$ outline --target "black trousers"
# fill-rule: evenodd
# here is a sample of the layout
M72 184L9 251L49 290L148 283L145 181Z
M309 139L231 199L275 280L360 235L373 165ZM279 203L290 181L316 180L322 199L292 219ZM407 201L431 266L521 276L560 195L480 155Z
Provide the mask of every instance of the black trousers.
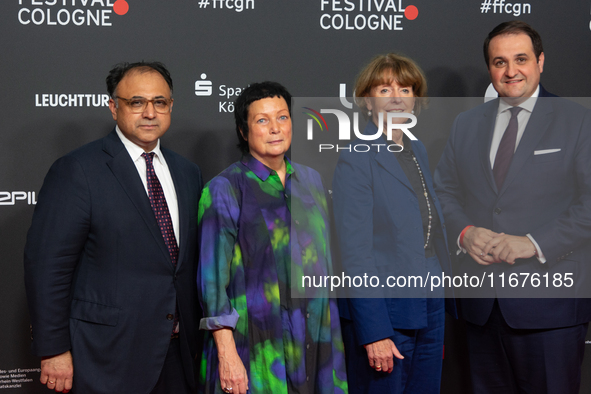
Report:
M491 315L484 327L467 323L467 336L471 376L474 393L481 394L579 394L582 364L588 323L563 328L549 329L514 329L507 325L496 300Z
M180 340L177 338L171 340L164 364L159 378L151 394L193 394L196 392L188 385L181 358L180 344Z

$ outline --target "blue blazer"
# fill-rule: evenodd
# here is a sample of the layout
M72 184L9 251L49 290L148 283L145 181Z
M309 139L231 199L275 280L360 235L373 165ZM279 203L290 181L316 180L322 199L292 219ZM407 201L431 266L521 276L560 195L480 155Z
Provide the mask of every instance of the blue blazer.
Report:
M428 275L424 250L423 226L417 196L394 154L386 150L386 146L392 144L382 135L378 140L369 142L358 140L350 145L368 144L372 147L367 153L342 151L335 172L333 182L333 194L334 214L342 265L346 273L371 276L375 274L381 277L382 281L389 276ZM415 289L414 295L419 298L357 298L341 299L339 305L341 317L352 320L359 343L366 344L392 336L394 329L418 329L427 327L426 301L427 289ZM429 191L439 215L441 226L432 230L442 271L451 276L451 268L444 227L443 212L435 194L429 169L427 152L421 141L412 141L412 148L421 167ZM378 128L370 121L366 127L364 134L375 134ZM445 308L455 316L454 299L447 299ZM396 289L388 289L386 295L396 294ZM384 144L379 150L371 144ZM400 289L407 295L412 290Z
M551 280L554 273L572 272L576 280L590 276L589 257L591 253L591 129L591 112L577 104L550 94L541 88L540 94L512 161L502 188L497 190L491 168L489 154L498 106L498 100L491 101L458 115L453 125L450 137L435 173L435 184L448 226L448 236L454 243L464 227L473 225L513 235L532 234L548 262L542 265L535 257L519 260L514 265L502 264L480 266L467 254L460 254L461 270L473 276L491 272L497 277L503 270L506 278L512 273L529 273L548 274ZM503 288L498 281L494 288L487 287L479 295L491 298L461 299L462 315L467 321L480 325L486 324L496 296L505 319L511 327L533 329L566 327L591 320L591 298L575 298L578 294L574 286L569 289L563 288L572 298L510 298L515 293L506 282Z
M57 160L52 166L40 191L25 249L25 280L32 325L33 353L39 356L57 355L71 349L74 363L74 391L80 393L148 393L157 381L169 346L173 325L169 315L174 314L177 301L180 315L180 336L183 362L187 377L193 380L199 316L196 290L198 202L202 186L201 172L196 165L169 150L162 149L173 179L178 201L180 225L180 248L177 268L173 266L137 170L122 142L114 130L104 138L86 145Z

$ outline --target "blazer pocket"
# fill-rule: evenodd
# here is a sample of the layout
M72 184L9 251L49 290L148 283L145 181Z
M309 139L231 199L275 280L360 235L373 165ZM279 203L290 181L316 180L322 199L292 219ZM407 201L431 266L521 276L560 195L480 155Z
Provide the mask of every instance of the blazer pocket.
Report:
M542 150L535 150L533 159L534 163L550 162L555 161L563 160L565 151L561 149L544 149Z
M71 306L71 310L70 317L79 320L99 324L111 326L117 326L120 308L77 299L73 299Z

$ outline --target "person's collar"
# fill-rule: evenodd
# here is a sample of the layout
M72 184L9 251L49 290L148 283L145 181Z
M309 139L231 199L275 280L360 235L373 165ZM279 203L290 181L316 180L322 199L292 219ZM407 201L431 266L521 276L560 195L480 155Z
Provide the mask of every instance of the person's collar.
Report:
M240 161L247 167L259 178L264 182L272 174L276 173L273 169L269 168L254 157L249 153L245 153ZM286 174L289 175L294 174L295 176L295 171L291 163L290 159L286 156L284 156L284 160L286 164Z
M540 92L540 84L532 95L532 96L528 98L523 102L517 106L526 110L531 113L533 110ZM499 107L498 112L499 114L513 107L512 105L501 98L499 101Z
M142 148L131 141L121 132L121 131L117 124L115 129L117 134L125 147L129 153L131 157L134 162L138 160L145 151ZM163 156L160 147L160 140L158 139L156 147L150 152L155 152L155 156L162 164L163 160Z

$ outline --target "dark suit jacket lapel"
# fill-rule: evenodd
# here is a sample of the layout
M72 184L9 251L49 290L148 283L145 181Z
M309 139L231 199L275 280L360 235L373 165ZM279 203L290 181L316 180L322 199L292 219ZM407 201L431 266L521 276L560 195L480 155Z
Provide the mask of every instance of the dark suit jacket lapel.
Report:
M103 150L112 157L107 164L122 187L140 214L166 258L172 265L168 251L151 207L150 202L135 166L123 144L114 130L103 139Z
M549 92L540 84L539 98L540 97L559 97L554 94Z
M379 150L381 151L376 153L375 160L390 174L394 176L400 182L411 190L414 190L411 185L409 181L397 160L392 152L389 152L383 148Z
M543 98L537 100L532 113L513 157L505 180L499 194L503 193L519 173L526 162L533 154L535 148L547 130L551 121L551 114L553 111L551 100L550 98Z
M182 177L181 170L175 156L166 153L168 153L165 149L161 149L164 156L173 180L174 185L177 198L179 218L179 253L176 270L178 271L184 260L187 252L187 246L188 242L194 242L197 240L191 240L187 239L189 232L189 212L188 208L190 203L187 184L186 186L187 179Z
M490 158L490 151L498 107L498 100L495 101L490 103L478 125L478 129L476 131L478 138L478 153L483 172L487 181L496 194L498 192L491 167Z
M377 151L377 147L372 146L372 150L370 154L374 155L376 162L390 174L411 190L413 190L409 181L394 155L394 153L387 150L388 145L394 144L393 140L389 142L383 134L378 139L372 142L374 144L385 144L379 147L379 152ZM377 131L377 127L370 121L364 131L364 134L375 134Z

